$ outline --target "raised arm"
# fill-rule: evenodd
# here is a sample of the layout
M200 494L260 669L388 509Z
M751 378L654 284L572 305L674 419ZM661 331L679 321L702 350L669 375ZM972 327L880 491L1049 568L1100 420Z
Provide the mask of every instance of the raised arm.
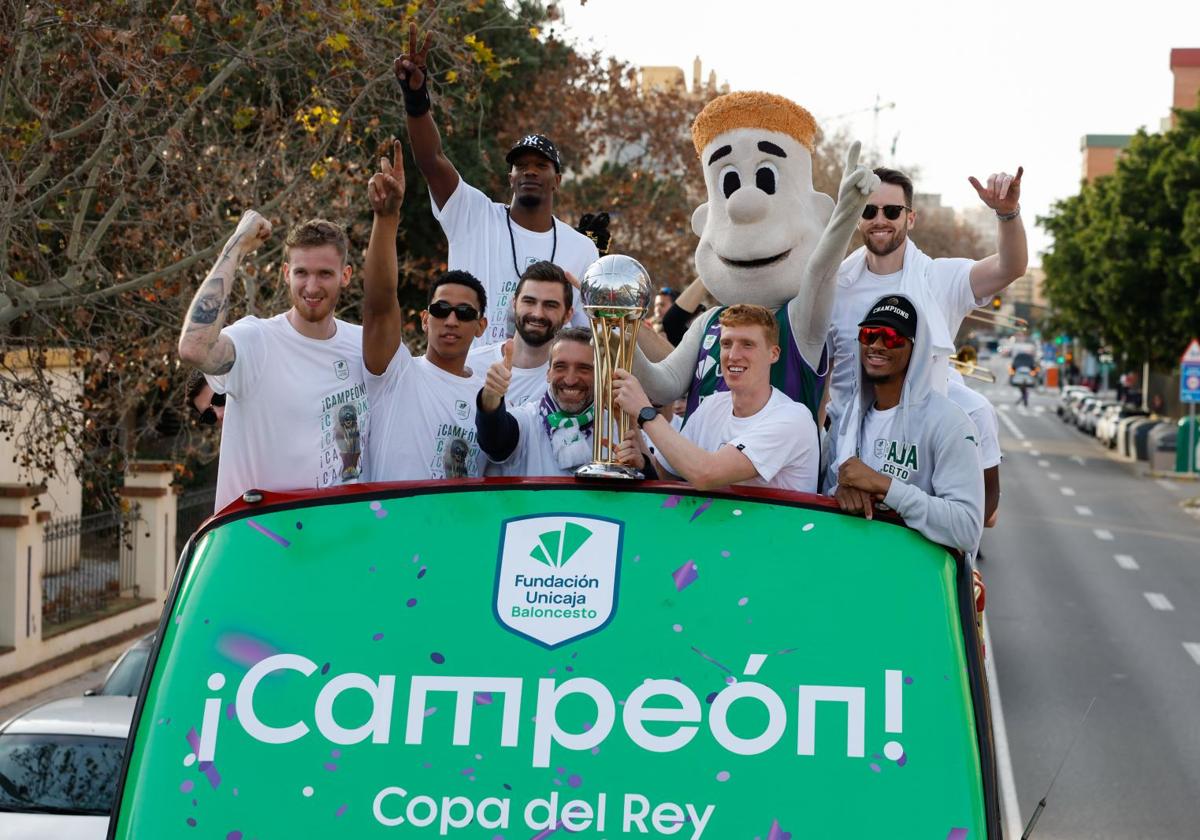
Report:
M398 272L396 241L405 188L401 143L393 140L393 161L381 158L380 171L373 175L368 184L368 199L375 215L364 267L363 336L363 360L367 370L376 375L384 373L401 343L403 331L403 315L397 298Z
M233 234L223 247L219 257L193 299L185 319L178 344L179 359L207 374L224 375L232 369L236 357L234 343L221 333L228 309L228 300L232 290L237 267L243 258L254 250L271 235L271 224L255 210L247 210L242 216Z
M880 183L879 178L865 165L859 163L860 143L856 140L849 148L836 205L823 233L806 266L798 296L788 303L788 315L799 351L809 366L816 370L820 362L829 327L836 289L837 272L868 197Z
M972 292L977 300L997 294L1025 273L1028 261L1026 233L1021 219L1019 202L1023 167L1018 167L1017 175L1013 176L1003 172L990 175L986 188L972 175L969 180L984 204L996 212L998 227L998 252L975 263L970 274Z
M439 211L454 193L461 179L457 171L444 153L439 131L430 111L431 103L428 91L426 67L432 34L427 32L419 49L416 23L410 25L408 51L395 59L393 69L403 95L410 143L416 165L428 183L433 200Z

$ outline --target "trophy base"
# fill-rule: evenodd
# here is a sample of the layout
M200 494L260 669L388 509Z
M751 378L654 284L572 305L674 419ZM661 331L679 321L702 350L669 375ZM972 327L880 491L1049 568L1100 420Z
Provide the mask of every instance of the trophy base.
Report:
M639 471L633 468L618 464L592 463L583 466L576 470L575 475L576 479L591 480L642 480L646 477Z

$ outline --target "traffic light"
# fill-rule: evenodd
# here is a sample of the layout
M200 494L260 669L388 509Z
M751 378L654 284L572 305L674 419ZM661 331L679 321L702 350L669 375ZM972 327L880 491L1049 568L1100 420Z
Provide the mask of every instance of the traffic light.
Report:
M1002 305L1002 300L1001 296L997 295L992 298L991 307L995 310L999 310Z
M1060 347L1064 342L1064 336L1060 335L1055 337L1055 344ZM1061 358L1060 361L1061 363Z

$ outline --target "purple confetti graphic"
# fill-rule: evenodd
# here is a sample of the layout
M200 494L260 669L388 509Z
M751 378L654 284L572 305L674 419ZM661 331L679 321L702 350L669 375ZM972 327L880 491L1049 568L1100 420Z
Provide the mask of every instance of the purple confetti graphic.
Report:
M896 762L898 766L902 767L906 765L908 761L907 755L906 753L901 755L897 762Z
M409 598L406 602L406 607L414 607L417 603L417 598Z
M220 785L221 779L220 775L211 762L205 761L200 761L196 766L198 771L205 775L213 789L217 789ZM193 726L188 731L185 737L193 752L198 757L200 744L199 735Z
M226 840L242 840L243 834L241 831L236 830L229 832L226 836Z
M580 775L576 774L573 774L568 777L567 782L568 786L572 788L576 788L580 787L582 783L582 779Z
M187 825L194 828L197 824L196 818L189 817L186 821Z
M873 772L880 773L881 769L879 765L873 762L868 765Z
M476 692L474 695L474 702L479 705L491 705L493 702L493 695L489 692Z
M717 660L704 653L704 652L694 646L691 646L691 650L700 656L705 660L716 666L727 673L732 675L732 670Z
M964 828L952 828L947 836L946 840L965 840L968 836L968 829Z
M417 578L422 579L427 572L427 567L423 565L419 569L417 573Z
M767 840L791 840L792 835L790 832L784 831L777 820L773 820L772 824L767 834Z
M345 814L348 805L344 804L339 807L335 813L335 817L339 818Z
M279 652L274 646L262 640L246 634L237 632L228 632L221 635L216 642L217 651L231 661L248 668L256 664L260 661Z
M432 652L430 656L431 661L439 665L445 663L445 658L443 654L436 652Z
M384 634L382 632L378 632L372 635L372 641L379 641L384 638Z
M661 506L662 508L667 509L674 508L679 504L681 497L677 495L671 495L664 500Z
M187 793L191 792L194 787L194 782L191 780L185 780L180 786L180 792Z
M247 519L247 524L258 532L271 539L283 547L286 548L290 546L290 541L275 533L251 519Z
M681 591L696 581L698 577L698 571L695 562L690 559L672 573L673 580L677 591Z
M728 781L731 776L729 771L722 770L717 773L715 778L719 782L723 782Z
M707 510L712 505L713 499L707 499L697 508L690 518L688 522L694 521Z
M903 682L904 680L904 684L910 685L913 684L913 677L909 676L905 676Z

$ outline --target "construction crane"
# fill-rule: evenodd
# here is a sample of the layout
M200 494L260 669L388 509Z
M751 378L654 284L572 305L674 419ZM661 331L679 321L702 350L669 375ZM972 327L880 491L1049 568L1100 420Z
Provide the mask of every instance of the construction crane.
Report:
M871 149L877 154L879 150L878 141L879 116L881 112L897 108L895 102L882 102L879 93L877 92L874 105L865 108L861 108L821 118L821 122L833 121L868 112L872 112L873 122ZM894 158L896 141L898 137L898 133L892 144L892 155Z

